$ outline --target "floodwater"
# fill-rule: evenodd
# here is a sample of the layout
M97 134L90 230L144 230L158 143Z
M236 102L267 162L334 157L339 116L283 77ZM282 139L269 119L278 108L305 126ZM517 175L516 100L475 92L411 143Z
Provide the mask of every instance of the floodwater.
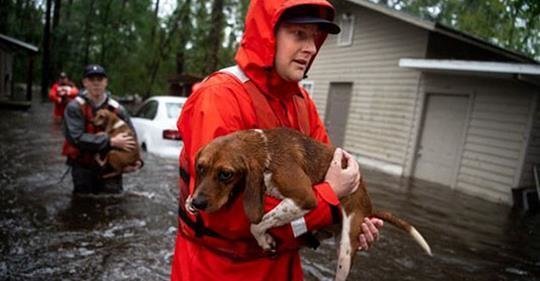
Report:
M70 174L61 180L66 168L60 153L62 138L59 127L51 121L52 105L35 102L27 112L0 110L0 280L168 280L176 230L177 186L178 171L175 160L165 160L148 154L144 155L145 165L142 170L124 177L124 194L114 196L72 197ZM363 171L376 207L390 210L413 223L431 245L434 256L430 258L407 236L387 224L382 231L382 237L372 250L358 254L349 280L540 280L540 215L513 210L507 206L492 203L458 193L441 186L386 176L376 172ZM332 240L326 240L318 250L302 250L306 280L332 280L335 264L335 249Z

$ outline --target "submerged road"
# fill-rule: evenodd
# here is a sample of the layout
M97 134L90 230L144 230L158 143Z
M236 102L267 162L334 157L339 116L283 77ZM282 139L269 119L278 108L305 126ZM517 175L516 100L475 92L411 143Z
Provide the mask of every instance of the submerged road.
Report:
M176 230L177 186L178 173L176 161L163 159L148 154L144 155L145 165L142 170L124 177L125 194L113 196L73 197L70 175L61 181L62 175L67 169L60 154L63 139L58 125L52 122L50 104L35 102L29 111L0 110L0 233L0 280L168 280ZM359 253L349 280L540 280L540 215L513 210L509 207L458 193L438 185L392 177L372 171L363 172L376 207L390 210L413 223L431 245L434 256L430 258L407 236L387 224L378 243L368 252ZM332 239L323 242L318 250L302 250L306 280L332 280L335 264L335 247Z

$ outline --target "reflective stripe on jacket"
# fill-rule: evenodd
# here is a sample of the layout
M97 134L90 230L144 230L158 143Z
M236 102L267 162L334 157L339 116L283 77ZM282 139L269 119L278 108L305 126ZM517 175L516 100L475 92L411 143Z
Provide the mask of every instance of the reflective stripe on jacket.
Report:
M74 127L82 121L84 124L84 134L96 134L98 131L92 122L95 112L100 109L105 108L119 115L120 105L114 100L109 98L98 108L93 108L88 100L85 96L77 96L68 106L65 116L65 127ZM110 148L109 141L109 137L105 135L100 135L95 137L95 144L96 149L81 149L81 145L76 143L80 139L66 128L64 132L66 136L62 150L62 155L67 156L69 162L74 162L80 165L88 167L98 167L98 164L95 160L96 153L106 153Z

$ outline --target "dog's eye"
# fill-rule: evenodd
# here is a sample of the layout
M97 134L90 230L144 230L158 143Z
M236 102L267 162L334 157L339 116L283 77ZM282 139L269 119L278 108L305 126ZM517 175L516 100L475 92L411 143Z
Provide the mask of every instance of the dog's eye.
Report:
M196 167L197 174L202 175L204 172L204 166L200 164L199 163Z
M232 176L232 172L228 171L220 171L218 176L220 181L225 181L229 180Z

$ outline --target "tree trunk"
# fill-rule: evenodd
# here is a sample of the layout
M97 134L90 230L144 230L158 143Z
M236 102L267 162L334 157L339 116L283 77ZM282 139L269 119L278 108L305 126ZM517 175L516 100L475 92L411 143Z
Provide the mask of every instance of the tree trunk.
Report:
M13 5L11 0L0 0L0 7L2 7L2 9L0 9L0 33L5 34L9 34L8 29L8 17L10 9L12 12L13 8Z
M155 82L160 65L164 57L170 50L172 39L177 35L179 27L179 23L185 23L190 17L189 13L191 5L191 0L186 0L182 5L178 5L176 9L171 17L171 25L172 25L167 34L163 32L160 37L160 41L157 48L157 52L154 57L150 64L149 71L149 77L150 77L148 85L144 93L144 97L142 97L146 99L150 96L152 87ZM186 45L181 42L185 42L183 39L184 36L180 35L180 44L179 48L183 51ZM177 51L176 64L177 71L180 66L183 71L183 61L178 65L179 55ZM180 54L181 59L183 60L183 54ZM189 30L183 30L184 33Z
M66 22L69 22L71 18L71 11L73 3L73 0L69 0L68 3L67 9L66 12Z
M191 24L189 24L191 17L191 0L186 0L183 7L180 11L179 21L183 24L182 25L179 36L179 42L176 55L176 73L181 74L185 72L185 50L187 42L191 39L192 30L191 29Z
M185 56L184 49L180 47L176 54L176 72L177 74L181 74L184 73L185 60Z
M85 31L85 49L83 58L83 64L85 65L89 64L90 54L90 47L91 43L90 40L92 36L91 31L91 27L92 23L91 23L93 16L94 7L95 1L91 0L87 15L84 29Z
M54 0L53 10L52 25L51 48L51 62L50 73L56 76L62 68L61 49L58 42L63 42L62 38L59 38L59 35L57 31L57 28L60 23L61 5L62 0Z
M106 60L107 48L108 48L105 31L104 33L103 31L101 34L101 51L100 62L104 62ZM109 19L109 15L111 8L111 7L113 0L109 0L107 3L101 24L104 26L108 26L110 21ZM124 6L122 6L122 11L124 8Z
M50 50L50 22L51 18L50 14L51 12L52 0L46 0L45 22L43 40L43 47L42 70L41 93L42 102L46 101L48 97L49 80Z
M216 70L218 66L219 62L219 51L223 40L224 18L223 10L224 4L224 0L214 0L212 5L211 16L211 20L212 24L209 33L209 44L207 61L206 66L205 73L210 73Z
M154 41L155 33L158 27L159 23L158 17L160 0L156 0L155 6L154 9L154 23L152 27L151 26L150 42L153 43Z
M59 24L60 20L61 2L63 1L59 0L54 0L54 8L52 26L52 30L54 31Z

